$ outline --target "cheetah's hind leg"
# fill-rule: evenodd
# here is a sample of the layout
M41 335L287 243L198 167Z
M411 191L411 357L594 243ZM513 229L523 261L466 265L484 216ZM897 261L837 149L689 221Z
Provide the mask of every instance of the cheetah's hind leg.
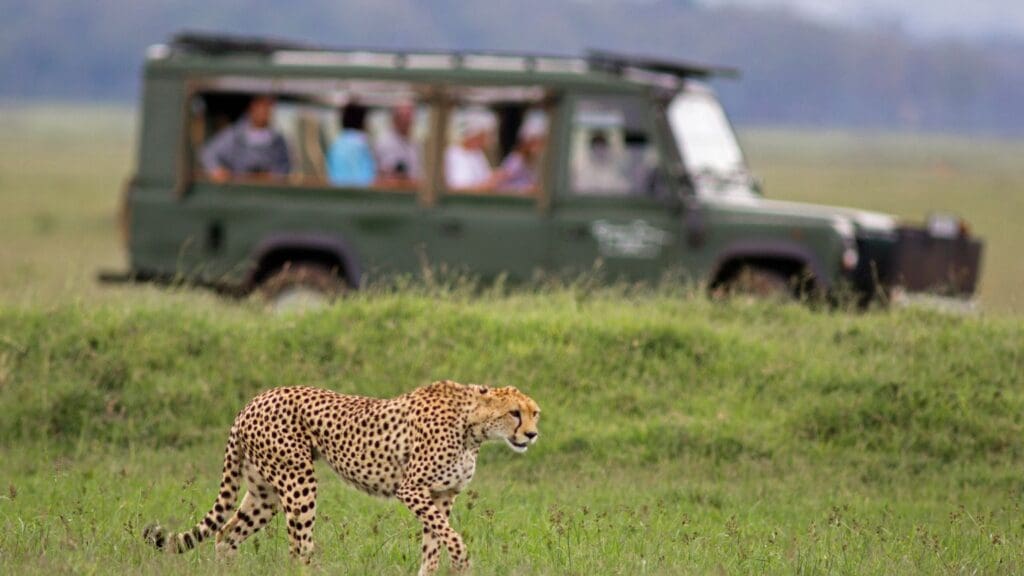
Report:
M276 490L255 471L255 470L246 465L246 479L248 483L248 489L238 509L217 534L216 543L217 558L228 560L236 555L238 547L243 541L257 532L267 524L280 509L280 498Z

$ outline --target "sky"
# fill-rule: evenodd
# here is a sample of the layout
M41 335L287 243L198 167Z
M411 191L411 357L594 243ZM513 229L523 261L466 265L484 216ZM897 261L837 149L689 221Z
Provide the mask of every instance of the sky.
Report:
M1024 38L1024 0L698 0L703 4L711 6L733 5L763 7L785 7L825 21L849 24L897 24L910 33L923 37L948 37L971 38L1006 37Z

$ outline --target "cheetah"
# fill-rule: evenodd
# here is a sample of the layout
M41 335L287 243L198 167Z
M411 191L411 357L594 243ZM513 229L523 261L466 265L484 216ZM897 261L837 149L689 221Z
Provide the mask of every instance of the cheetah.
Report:
M423 527L420 575L432 574L438 569L441 545L447 548L454 571L463 573L470 565L462 537L450 526L449 516L456 497L473 478L480 445L489 440L504 441L513 451L523 453L538 439L539 404L513 387L493 388L477 385L464 385L448 380L432 383L390 400L348 395L311 387L284 387L263 392L248 403L236 417L227 440L220 491L210 512L188 532L168 533L158 525L147 526L142 537L157 548L180 554L215 534L218 557L234 557L240 544L267 524L279 510L285 513L291 555L308 564L314 549L312 534L315 517L317 486L313 461L322 457L345 482L370 495L398 499L417 516ZM235 507L243 478L248 488L236 511Z

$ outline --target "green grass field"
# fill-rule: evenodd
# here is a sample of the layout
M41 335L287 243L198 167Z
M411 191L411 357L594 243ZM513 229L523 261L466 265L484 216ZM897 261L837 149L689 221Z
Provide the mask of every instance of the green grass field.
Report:
M567 290L541 294L473 297L443 292L360 296L323 314L269 318L256 307L186 306L187 295L159 304L10 309L0 314L0 380L5 405L0 415L4 495L0 501L0 570L4 573L204 573L220 570L209 545L188 556L162 556L143 546L138 531L150 520L185 528L202 516L216 493L226 429L245 399L268 386L311 383L360 394L391 395L441 377L519 386L539 400L544 411L541 441L525 456L494 445L483 451L472 491L458 504L454 522L467 536L479 574L870 573L874 574L1017 573L1024 569L1024 523L1021 519L1024 328L1019 321L966 318L909 310L892 314L828 315L800 308L749 304L716 305L672 291L635 297ZM364 574L411 574L417 565L418 523L398 503L369 499L325 477L318 529L320 570ZM279 519L244 548L233 572L273 574L290 571L283 525Z
M955 316L915 308L854 314L742 301L715 304L683 287L595 289L585 283L514 293L424 287L359 294L326 311L297 316L271 316L254 301L224 301L201 291L98 287L92 279L97 268L123 266L114 216L120 184L130 165L132 117L120 109L48 107L0 114L0 574L280 574L284 573L411 574L418 566L419 524L397 502L370 499L340 484L322 467L316 563L306 570L290 562L281 518L244 545L235 564L218 564L209 544L185 556L161 555L143 545L139 532L154 520L174 530L191 526L214 500L227 428L240 407L257 391L277 385L313 384L353 393L386 396L441 378L520 387L539 401L544 411L540 442L524 456L494 444L483 451L475 481L455 506L454 524L466 537L477 574L1011 574L1024 572L1024 323L1016 296L1024 271L1012 256L1024 169L1013 166L1024 144L944 139L757 131L746 137L748 151L771 196L834 202L918 216L929 207L961 211L989 241L979 315Z

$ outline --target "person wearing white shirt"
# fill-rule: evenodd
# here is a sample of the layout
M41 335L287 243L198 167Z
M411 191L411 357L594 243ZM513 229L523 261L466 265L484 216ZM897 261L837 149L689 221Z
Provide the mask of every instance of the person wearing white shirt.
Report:
M502 173L493 169L484 151L489 144L496 124L493 116L485 110L472 109L463 112L456 122L458 143L449 145L445 153L445 178L448 189L482 192L492 190L502 178Z

